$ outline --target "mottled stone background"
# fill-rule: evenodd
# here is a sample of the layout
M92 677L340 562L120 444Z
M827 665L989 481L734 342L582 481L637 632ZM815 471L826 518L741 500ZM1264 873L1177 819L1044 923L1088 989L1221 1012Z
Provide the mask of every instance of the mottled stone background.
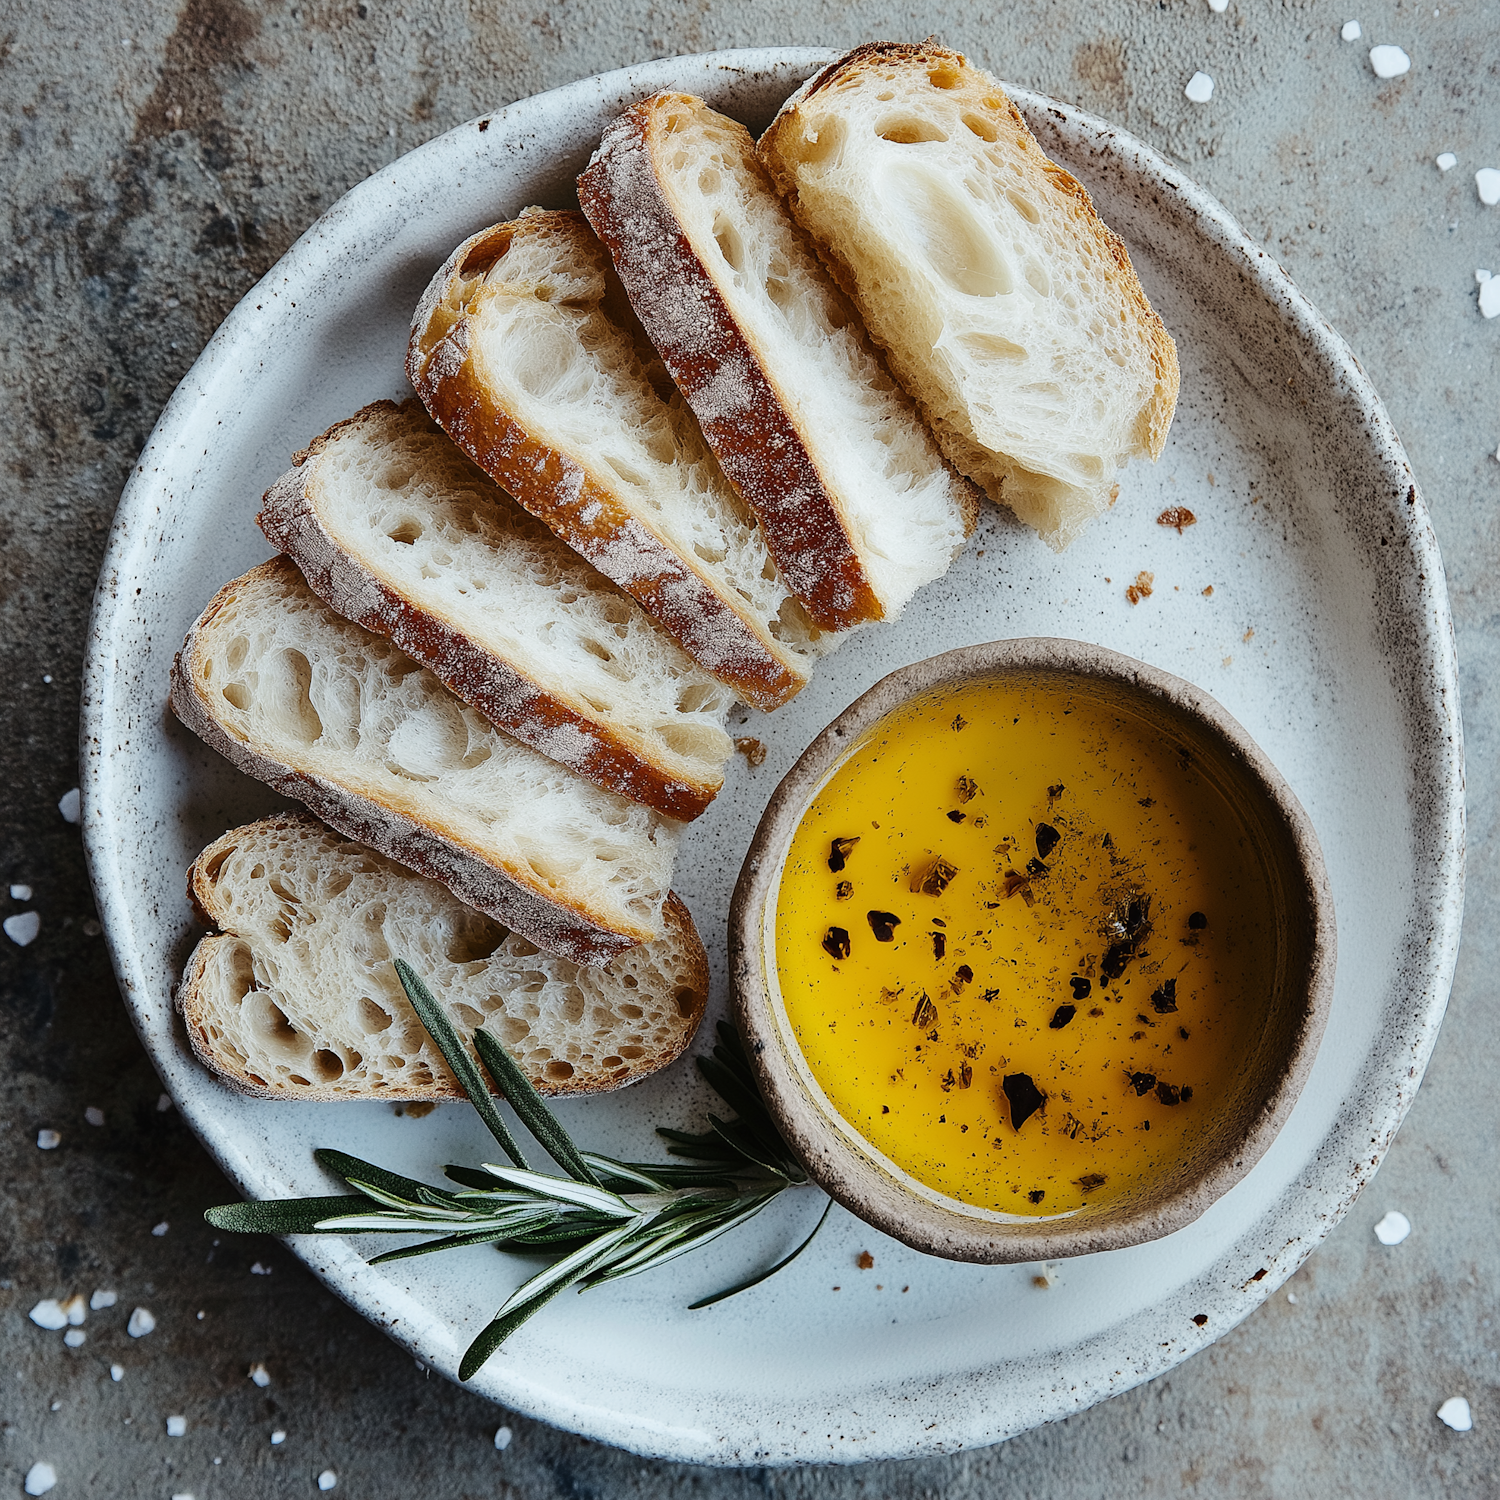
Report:
M31 884L42 934L25 949L0 938L5 1084L0 1110L0 1494L16 1496L33 1461L55 1464L59 1496L240 1498L311 1492L326 1467L350 1497L841 1496L1043 1497L1494 1496L1500 1491L1500 1362L1497 1358L1497 1063L1496 708L1489 678L1499 657L1500 323L1478 316L1474 269L1500 270L1500 209L1480 205L1472 173L1500 161L1500 9L1471 0L1344 11L1300 0L1235 0L1219 15L1202 0L904 6L807 0L563 1L546 9L480 0L188 0L181 10L140 0L13 0L0 10L0 107L5 135L0 341L4 474L0 503L5 795L0 881ZM966 1456L843 1470L719 1472L640 1461L501 1412L422 1370L332 1298L276 1242L213 1242L200 1213L226 1184L169 1108L119 1004L93 914L79 840L55 806L73 784L80 658L94 577L121 484L167 398L226 312L317 215L372 170L450 126L526 94L627 62L727 46L920 38L932 31L1007 78L1108 114L1186 166L1276 255L1351 343L1386 399L1434 511L1457 619L1469 748L1471 860L1468 923L1453 1001L1425 1086L1378 1179L1287 1291L1172 1375L1057 1425ZM26 1318L38 1298L117 1288L121 1305L91 1315L77 1351ZM1371 42L1399 43L1414 63L1406 77L1381 83L1367 61ZM1416 1225L1403 1246L1382 1248L1370 1229L1389 1206ZM1433 1414L1454 1393L1474 1404L1475 1430L1452 1433ZM126 1338L125 1313L147 1301L160 1321L147 1339ZM1217 80L1211 104L1189 104L1182 85L1200 67ZM1363 42L1339 40L1351 11L1364 23ZM166 1415L187 1416L186 1437L164 1436ZM273 1377L263 1390L245 1378L255 1360ZM61 1132L59 1149L36 1149L42 1127ZM491 1442L502 1421L515 1430L503 1454ZM1440 175L1432 159L1447 149L1460 165Z

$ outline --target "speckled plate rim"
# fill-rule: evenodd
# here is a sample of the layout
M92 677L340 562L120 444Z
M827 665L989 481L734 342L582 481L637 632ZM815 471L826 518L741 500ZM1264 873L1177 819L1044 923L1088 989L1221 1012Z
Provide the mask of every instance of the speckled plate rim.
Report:
M468 1388L553 1424L648 1455L702 1463L765 1464L908 1457L988 1444L1078 1411L1160 1374L1233 1327L1289 1276L1339 1220L1376 1170L1410 1105L1434 1045L1452 982L1462 914L1464 824L1462 750L1455 645L1442 565L1428 513L1384 406L1344 341L1223 207L1155 151L1099 118L1023 89L1009 91L1046 149L1087 179L1091 169L1119 171L1186 221L1282 316L1287 345L1334 390L1362 434L1381 490L1369 500L1389 529L1403 591L1397 619L1408 658L1421 663L1422 687L1405 707L1415 823L1429 839L1433 857L1413 873L1412 915L1404 934L1401 1007L1387 1006L1386 1048L1362 1065L1357 1102L1324 1140L1299 1181L1256 1225L1275 1269L1250 1287L1226 1274L1244 1262L1243 1247L1229 1246L1208 1270L1170 1294L1174 1310L1198 1309L1197 1337L1162 1336L1161 1306L1153 1305L1076 1346L1068 1365L1031 1373L1022 1396L1002 1416L993 1408L992 1383L1015 1369L955 1370L942 1382L940 1423L925 1420L938 1395L928 1380L879 1392L884 1424L877 1433L859 1420L860 1392L830 1409L801 1414L771 1441L726 1409L718 1433L683 1424L668 1410L653 1420L571 1394L515 1365L489 1369ZM134 1023L192 1127L232 1180L251 1193L253 1173L241 1143L215 1121L212 1104L153 1042L151 1019L165 998L151 988L127 867L130 853L114 836L113 796L130 797L130 778L113 774L117 753L127 752L139 713L115 675L117 637L129 637L135 617L127 584L149 554L163 522L147 463L181 449L239 344L256 339L255 295L291 300L317 284L367 221L391 213L390 188L404 166L473 160L473 121L435 139L351 190L308 230L217 331L166 407L123 494L103 560L86 649L80 747L85 849L115 971ZM655 62L586 79L495 111L485 122L527 143L538 121L596 107L600 97L686 86L710 93L716 75L762 75L794 85L835 53L799 48L737 50ZM332 1290L431 1366L451 1375L458 1358L451 1330L414 1297L393 1296L345 1241L303 1241L292 1247Z

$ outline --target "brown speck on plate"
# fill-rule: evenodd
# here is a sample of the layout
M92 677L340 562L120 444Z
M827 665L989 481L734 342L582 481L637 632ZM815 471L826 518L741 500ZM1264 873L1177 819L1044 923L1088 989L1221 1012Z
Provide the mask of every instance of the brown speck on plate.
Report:
M1138 604L1142 599L1150 597L1153 592L1154 574L1146 570L1141 570L1132 584L1126 588L1126 597L1132 605Z
M762 741L754 737L736 737L734 744L736 751L744 756L750 767L758 767L764 763L767 753L766 747Z
M1196 524L1197 518L1191 510L1182 506L1174 506L1166 509L1158 515L1156 523L1160 526L1174 528L1181 534L1186 527Z
M872 1269L875 1263L873 1255L866 1250L862 1250L859 1254L856 1261L857 1266L862 1270Z

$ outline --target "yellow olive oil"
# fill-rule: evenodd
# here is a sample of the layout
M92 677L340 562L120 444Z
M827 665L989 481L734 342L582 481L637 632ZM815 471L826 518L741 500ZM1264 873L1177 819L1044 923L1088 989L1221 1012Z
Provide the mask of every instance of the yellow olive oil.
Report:
M1182 1158L1258 1040L1276 963L1274 927L1265 868L1242 820L1186 749L1129 711L1057 678L979 682L911 703L880 724L820 792L798 827L778 888L776 959L784 1006L808 1066L841 1116L888 1159L927 1187L971 1205L1020 1215L1051 1216L1119 1197Z

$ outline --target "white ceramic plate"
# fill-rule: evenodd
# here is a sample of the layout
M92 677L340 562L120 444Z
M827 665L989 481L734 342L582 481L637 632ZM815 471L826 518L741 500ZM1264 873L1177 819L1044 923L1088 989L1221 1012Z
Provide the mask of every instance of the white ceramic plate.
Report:
M1012 635L1063 635L1110 644L1209 689L1270 753L1314 819L1330 868L1339 919L1339 983L1325 1043L1292 1121L1257 1168L1195 1225L1159 1243L1067 1263L1051 1290L1037 1290L1029 1267L981 1268L923 1258L838 1212L807 1255L770 1284L704 1313L685 1306L790 1247L819 1211L814 1190L793 1195L711 1253L550 1307L500 1351L472 1386L519 1411L646 1454L720 1464L866 1460L982 1445L1077 1410L1167 1369L1242 1320L1326 1235L1376 1168L1419 1083L1448 995L1461 911L1462 767L1453 639L1440 561L1424 505L1380 401L1342 341L1221 207L1139 142L1076 110L1015 91L1044 147L1080 177L1123 239L1182 357L1182 398L1162 462L1128 471L1118 505L1060 558L994 509L948 577L924 590L901 621L851 640L793 705L747 726L771 751L758 771L736 759L724 794L685 840L678 877L713 957L721 1014L726 910L737 868L770 790L818 729L889 669L950 647ZM185 629L220 584L268 555L254 521L259 496L308 438L372 399L400 395L408 316L433 270L465 235L535 202L561 207L608 118L658 88L688 89L758 128L824 53L777 49L674 59L587 79L456 129L380 171L330 209L224 323L168 405L124 493L101 575L89 646L82 729L87 852L118 975L139 1033L186 1119L247 1197L330 1192L310 1149L336 1145L418 1176L485 1153L487 1136L462 1104L413 1122L382 1106L249 1102L216 1083L191 1057L170 997L195 934L183 892L183 870L205 842L278 801L202 747L166 713L167 670ZM521 1273L486 1248L369 1269L351 1243L304 1238L295 1249L339 1295L445 1374ZM560 1111L583 1143L625 1155L653 1154L653 1125L695 1126L707 1097L686 1060L640 1087ZM1199 521L1181 535L1154 520L1167 505L1188 505ZM1143 569L1155 574L1154 595L1131 607L1123 589Z

